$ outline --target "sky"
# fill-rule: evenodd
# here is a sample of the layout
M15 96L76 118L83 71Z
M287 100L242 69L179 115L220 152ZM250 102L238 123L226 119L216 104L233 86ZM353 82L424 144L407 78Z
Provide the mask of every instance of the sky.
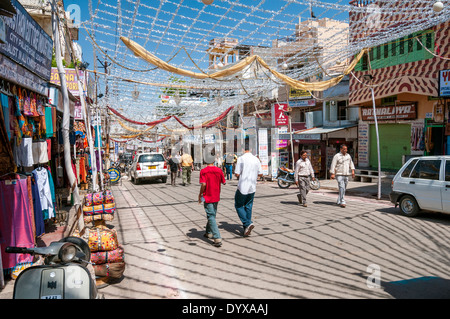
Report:
M89 0L63 0L67 12L69 8L73 17L81 16L82 23L90 19L89 8ZM83 60L89 63L89 68L94 68L93 46L87 38L87 32L81 27L79 31L79 43L83 50ZM256 6L260 10L272 10L276 11L286 4L286 1L270 0L263 2L260 0L236 0L248 7ZM235 17L238 19L245 19L256 24L261 24L265 23L265 15L259 12L260 18L254 17L250 9L237 6L237 10L243 13L228 13L228 17ZM337 20L347 20L349 15L345 12L341 12L317 6L312 8L315 16L321 17L331 17ZM278 22L274 21L267 29L267 33L274 34L273 28L278 23L280 27L279 32L280 37L292 35L295 30L295 25L298 21L297 19L286 25L282 26L283 22ZM112 12L108 22L114 22L115 7L117 7L117 0L100 0L100 8ZM190 18L195 19L194 11L189 11L183 7L178 13L179 23L184 23L187 29L192 21L185 18ZM124 17L130 18L134 9L134 3L137 0L120 0L122 13ZM154 4L160 2L156 0L140 0L139 14L147 14L150 21L153 12L144 6L151 3L153 8L158 6ZM216 34L227 33L230 27L233 27L236 22L231 20L221 19L219 25L215 27ZM305 19L305 14L309 16L309 10L307 6L302 5L289 4L289 14L296 15L296 7L299 13L303 11L303 19ZM233 31L233 35L245 37L247 33L251 32L251 24L246 25L242 25L237 29ZM183 4L188 4L195 8L202 9L203 5L200 0L184 0ZM200 19L213 25L219 17L204 15ZM348 0L325 0L321 2L331 2L340 5L348 5ZM146 32L145 25L139 29L131 30L137 34ZM170 55L174 49L168 47L160 46L159 50L168 50L167 55ZM215 0L214 4L223 7L228 6L221 0ZM223 12L219 9L211 6L209 10L216 12L218 16ZM179 3L179 0L170 0L166 3L172 3L174 11L176 8L175 3ZM96 9L99 0L92 0L93 11ZM108 37L97 34L100 40L107 41ZM209 25L203 24L205 29L209 28ZM169 20L172 17L163 17L159 17ZM100 24L105 20L97 19ZM250 36L247 41L253 41ZM132 32L130 38L134 37ZM305 4L309 0L304 0ZM245 16L246 11L249 15ZM124 21L130 21L125 18ZM243 31L239 32L242 27ZM151 28L149 21L149 29Z

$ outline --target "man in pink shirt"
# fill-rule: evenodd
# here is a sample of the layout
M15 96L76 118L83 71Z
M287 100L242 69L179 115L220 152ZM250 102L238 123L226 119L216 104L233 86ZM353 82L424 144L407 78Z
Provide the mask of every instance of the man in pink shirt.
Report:
M226 184L225 178L222 170L214 165L214 161L200 171L200 183L201 185L198 200L199 204L204 203L204 207L207 215L207 221L205 237L214 239L213 245L219 248L222 244L222 240L216 221L217 208L220 198L221 184Z

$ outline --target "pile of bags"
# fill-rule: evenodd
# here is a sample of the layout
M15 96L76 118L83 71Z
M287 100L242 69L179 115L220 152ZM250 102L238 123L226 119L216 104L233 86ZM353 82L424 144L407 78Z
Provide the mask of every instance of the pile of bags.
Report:
M103 281L113 278L121 278L125 269L124 252L123 248L118 244L117 233L115 229L110 229L105 226L98 226L88 229L88 242L91 252L91 262L93 263L94 270L97 277L103 278Z
M83 207L84 222L87 223L93 222L98 220L111 221L114 219L115 207L115 201L113 196L110 190L103 191L105 192L90 193L85 196Z

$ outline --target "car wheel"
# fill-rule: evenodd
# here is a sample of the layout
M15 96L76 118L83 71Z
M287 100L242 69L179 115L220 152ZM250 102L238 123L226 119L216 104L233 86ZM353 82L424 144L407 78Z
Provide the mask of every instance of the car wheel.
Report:
M166 183L167 181L167 177L163 177L162 180L163 183Z
M420 211L420 209L414 197L409 195L402 196L399 202L399 207L402 214L409 217L413 217L417 215Z

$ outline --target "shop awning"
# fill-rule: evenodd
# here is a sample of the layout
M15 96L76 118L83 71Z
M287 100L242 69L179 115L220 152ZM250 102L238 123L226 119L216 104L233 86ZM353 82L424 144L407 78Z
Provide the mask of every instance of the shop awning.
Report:
M335 127L316 127L309 129L297 131L293 132L293 134L292 138L295 139L303 139L308 136L308 139L320 139L321 134L327 134L333 132L350 128L357 126L357 124L352 124L350 125L341 126ZM290 135L289 133L285 133L283 134L279 134L279 139L290 139Z

